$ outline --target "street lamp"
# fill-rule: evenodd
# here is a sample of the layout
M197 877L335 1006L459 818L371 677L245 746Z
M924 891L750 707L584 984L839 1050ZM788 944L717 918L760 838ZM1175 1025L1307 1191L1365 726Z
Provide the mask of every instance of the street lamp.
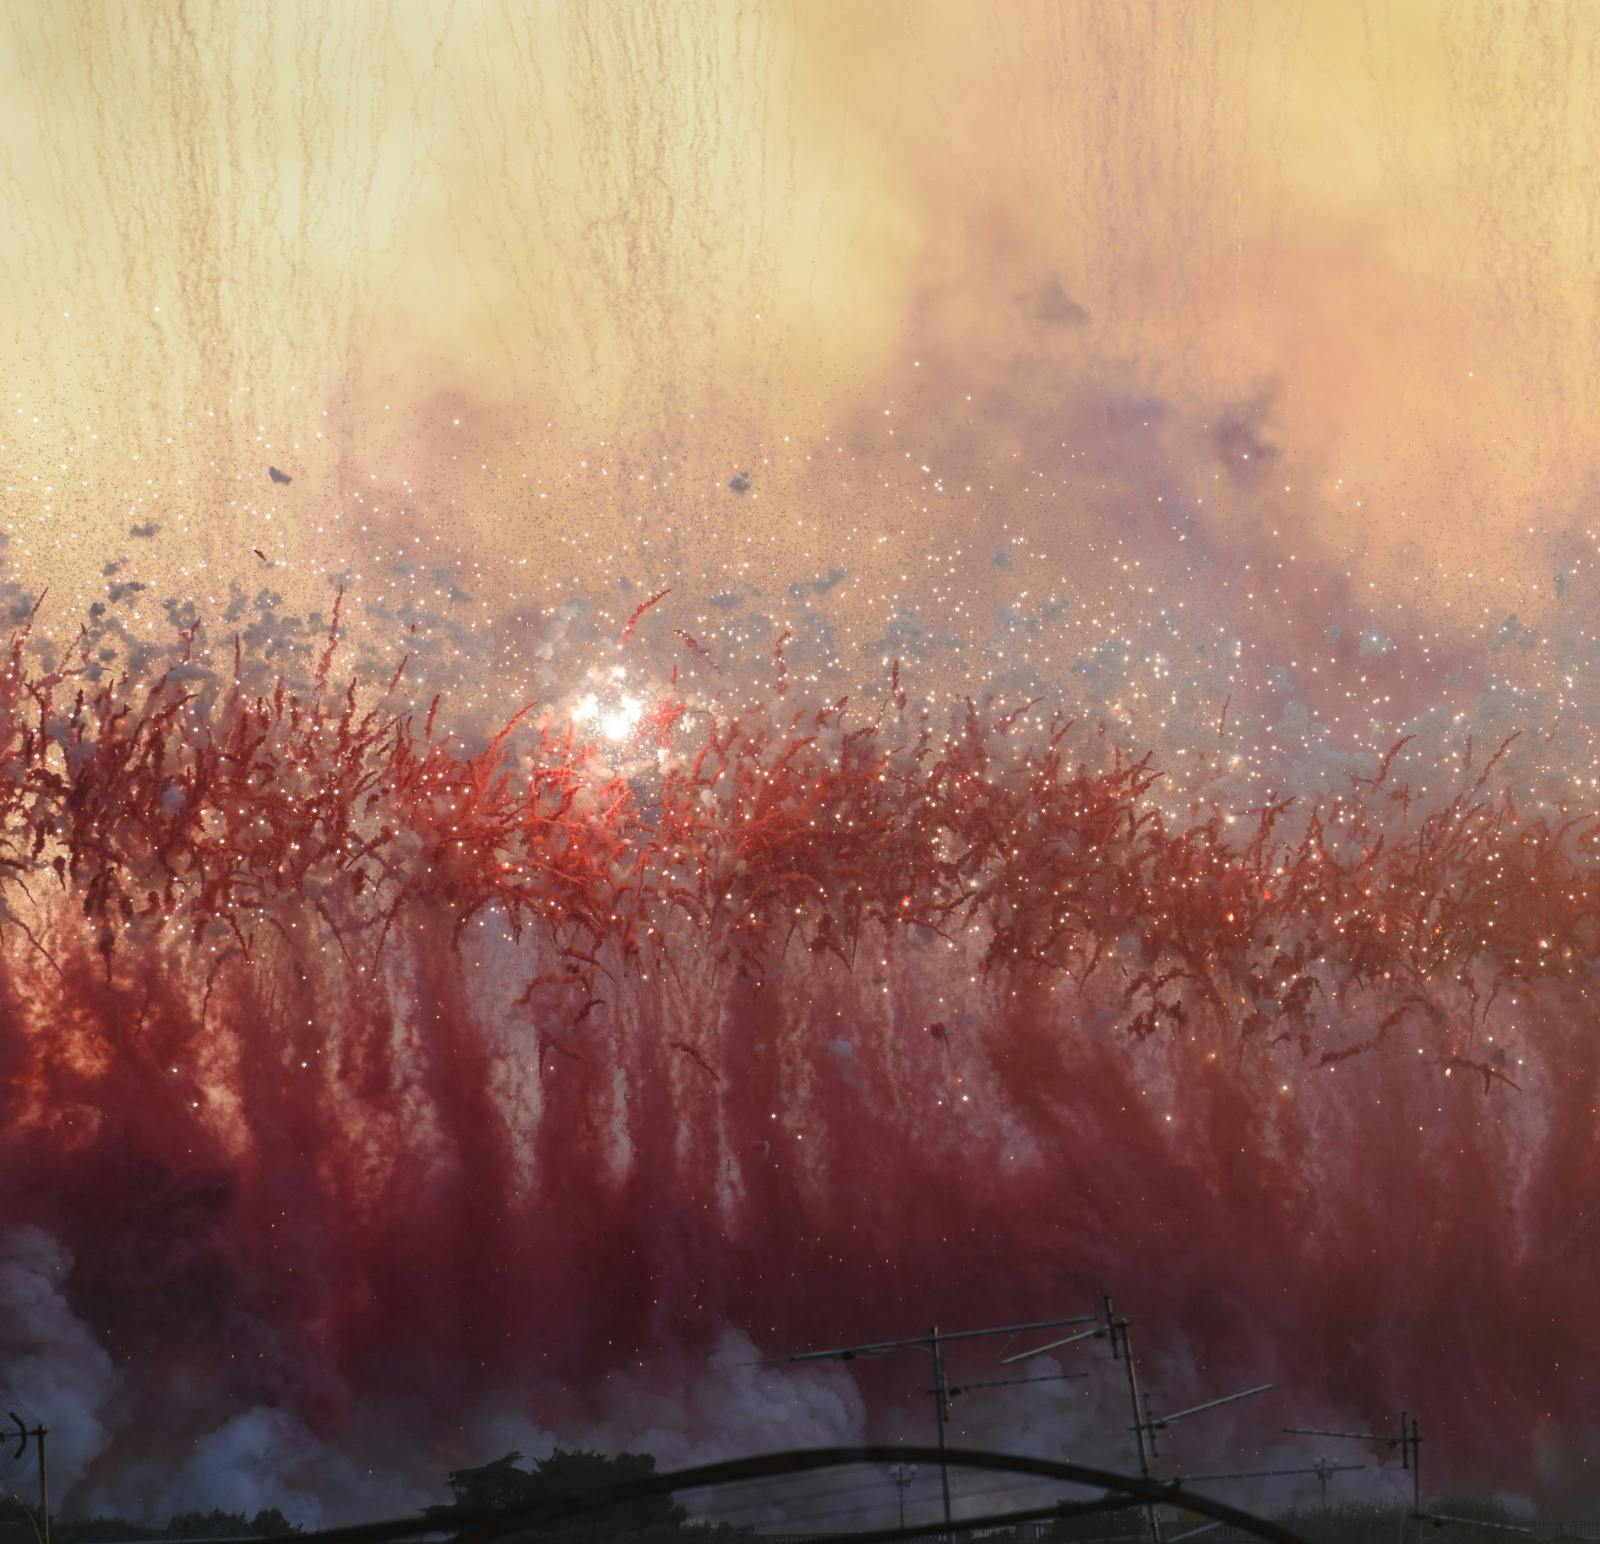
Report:
M914 1464L896 1464L890 1468L889 1473L898 1490L899 1512L899 1527L903 1531L905 1527L905 1493L916 1477L919 1468Z

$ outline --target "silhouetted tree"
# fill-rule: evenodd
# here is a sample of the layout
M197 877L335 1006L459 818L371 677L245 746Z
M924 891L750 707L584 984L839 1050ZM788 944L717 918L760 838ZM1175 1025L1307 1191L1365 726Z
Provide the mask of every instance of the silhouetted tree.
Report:
M279 1508L260 1509L252 1518L243 1512L229 1513L217 1508L206 1514L196 1511L177 1514L169 1522L164 1535L167 1540L270 1538L287 1536L302 1530L291 1523Z
M54 1544L158 1544L165 1540L178 1541L201 1539L266 1539L287 1537L302 1531L277 1507L258 1510L252 1517L244 1512L192 1511L174 1515L163 1529L110 1516L56 1521L53 1530Z
M487 1465L452 1472L448 1477L454 1500L451 1505L429 1507L425 1516L445 1521L454 1513L507 1509L584 1496L605 1488L643 1479L655 1473L655 1461L652 1455L632 1453L607 1456L592 1451L557 1449L528 1469L519 1467L523 1455L514 1452ZM617 1503L565 1520L504 1536L503 1544L577 1544L607 1544L624 1538L638 1544L745 1544L755 1536L747 1530L697 1523L668 1494Z
M57 1519L52 1524L52 1534L55 1544L112 1544L116 1541L126 1541L131 1544L135 1541L156 1541L165 1538L164 1529L115 1517L97 1516L89 1518L67 1520ZM31 1532L25 1538L31 1543L33 1536Z

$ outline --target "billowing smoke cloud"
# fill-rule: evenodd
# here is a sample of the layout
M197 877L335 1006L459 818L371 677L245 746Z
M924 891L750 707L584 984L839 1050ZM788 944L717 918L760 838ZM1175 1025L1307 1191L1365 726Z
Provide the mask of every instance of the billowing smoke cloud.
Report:
M294 1523L310 1529L343 1520L398 1516L445 1498L445 1462L433 1469L417 1460L426 1447L416 1435L390 1431L384 1441L362 1442L350 1431L339 1444L316 1435L295 1415L283 1409L258 1406L242 1411L194 1438L176 1455L170 1442L141 1443L150 1456L118 1464L68 1497L69 1510L78 1515L106 1515L162 1522L183 1512L220 1510L253 1516L263 1509L279 1509ZM459 1449L473 1461L498 1452L499 1433L491 1420L477 1422Z
M0 1392L22 1404L49 1428L49 1458L54 1484L68 1492L110 1440L104 1419L118 1382L112 1360L89 1327L73 1313L67 1293L72 1257L41 1228L21 1227L0 1232ZM12 1487L22 1482L16 1472L5 1472L0 1481Z
M866 1414L860 1393L847 1371L837 1364L786 1365L783 1358L764 1353L744 1331L723 1329L703 1355L690 1355L680 1346L664 1346L659 1354L607 1375L597 1393L594 1415L562 1437L535 1426L502 1422L491 1429L536 1457L557 1443L590 1446L602 1452L641 1451L656 1455L661 1467L681 1467L782 1448L844 1444L864 1439Z
M664 1354L670 1373L657 1362L636 1373L625 1369L608 1380L604 1413L585 1438L603 1451L644 1451L654 1453L664 1467L681 1467L749 1453L793 1447L839 1445L863 1439L866 1411L852 1380L839 1367L771 1367L746 1333L726 1329L703 1361L673 1350Z
M316 1526L324 1520L324 1500L348 1503L354 1498L340 1482L339 1468L292 1416L280 1411L257 1408L239 1414L194 1441L190 1451L176 1460L169 1454L148 1465L134 1465L76 1502L83 1511L162 1520L182 1512L218 1509L253 1516L260 1510L277 1507L302 1525ZM315 1491L300 1488L312 1474L318 1484ZM381 1491L383 1502L393 1506L394 1491Z
M539 1459L558 1446L653 1453L663 1469L793 1446L839 1445L863 1439L867 1419L861 1395L843 1368L826 1365L803 1369L772 1364L743 1332L725 1329L703 1356L669 1344L644 1366L607 1375L591 1414L556 1433L489 1405L471 1415L464 1432L397 1433L386 1428L369 1461L358 1461L313 1433L292 1412L257 1406L196 1435L180 1456L158 1439L153 1456L119 1464L96 1481L91 1465L124 1422L137 1429L142 1411L138 1399L122 1399L110 1359L67 1300L70 1258L45 1232L31 1227L13 1230L0 1245L0 1308L5 1325L0 1362L8 1395L49 1421L52 1484L71 1512L160 1521L187 1511L255 1512L278 1507L303 1526L320 1526L335 1518L391 1516L440 1499L447 1462L470 1462L513 1449ZM414 1459L431 1444L442 1454L437 1473L417 1472ZM26 1474L6 1477L31 1491L31 1463ZM398 1466L392 1456L397 1446L410 1462ZM557 1390L554 1405L565 1406L568 1396Z

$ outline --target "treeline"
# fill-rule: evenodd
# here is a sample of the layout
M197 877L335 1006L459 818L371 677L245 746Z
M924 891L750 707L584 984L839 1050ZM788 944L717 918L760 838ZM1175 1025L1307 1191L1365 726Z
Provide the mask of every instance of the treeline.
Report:
M524 1468L522 1454L512 1453L491 1463L450 1472L447 1479L452 1501L424 1509L424 1516L448 1529L452 1517L539 1506L646 1479L656 1472L654 1457L628 1452L614 1456L560 1449ZM1434 1500L1419 1530L1406 1505L1348 1502L1277 1511L1273 1519L1309 1544L1513 1544L1521 1518L1499 1503L1474 1497ZM496 1544L698 1544L757 1544L754 1529L696 1520L669 1494L625 1502L503 1536ZM192 1511L176 1514L162 1527L111 1517L60 1520L53 1528L55 1544L160 1544L165 1541L280 1539L302 1532L279 1508L255 1512ZM1040 1544L1102 1544L1110 1539L1142 1539L1142 1516L1132 1511L1119 1517L1087 1516L1062 1520L1039 1531ZM0 1544L34 1544L28 1517L14 1507L0 1507ZM1204 1521L1196 1514L1181 1530Z
M1304 1507L1277 1514L1275 1519L1309 1544L1411 1544L1420 1539L1420 1544L1516 1544L1517 1538L1531 1536L1513 1531L1528 1520L1501 1503L1481 1498L1455 1497L1426 1502L1427 1513L1419 1527L1407 1506L1350 1502L1328 1507Z
M1309 1505L1276 1510L1267 1515L1306 1544L1515 1544L1519 1537L1531 1543L1533 1536L1524 1530L1528 1519L1498 1501L1458 1496L1430 1501L1419 1525L1408 1504L1344 1501L1325 1506ZM1107 1544L1114 1539L1139 1544L1147 1539L1142 1514L1131 1509L1122 1514L1123 1521L1109 1521L1105 1515L1065 1519L1044 1529L1039 1544ZM1177 1535L1206 1525L1207 1519L1196 1511L1168 1524L1167 1533ZM1231 1527L1214 1536L1229 1540L1246 1537Z
M547 1458L522 1468L522 1455L516 1452L486 1465L454 1471L447 1476L452 1502L425 1508L425 1517L447 1524L453 1515L534 1506L649 1477L655 1472L655 1459L649 1454L624 1453L616 1456L558 1449ZM603 1544L623 1537L640 1544L754 1544L754 1531L698 1522L670 1496L658 1496L587 1512L580 1518L537 1528L538 1544ZM58 1520L53 1527L54 1544L161 1544L165 1541L275 1539L303 1532L278 1508L267 1508L256 1512L190 1511L173 1516L164 1527L107 1516ZM0 1544L32 1544L33 1536L27 1515L19 1511L13 1517L0 1512ZM508 1534L497 1544L529 1544L533 1530L525 1534Z
M654 1456L632 1452L609 1456L590 1451L557 1449L547 1458L522 1468L522 1454L514 1452L488 1465L452 1472L448 1477L453 1503L426 1509L425 1516L446 1523L452 1515L537 1506L648 1478L656 1472ZM501 1536L498 1544L601 1544L625 1538L632 1544L755 1544L754 1530L697 1521L669 1495L659 1495L584 1512L583 1516Z
M257 1511L254 1515L217 1509L208 1512L192 1511L175 1514L163 1527L105 1516L74 1520L59 1520L52 1523L52 1537L56 1544L134 1544L155 1544L159 1541L214 1539L265 1539L286 1537L303 1531L275 1507Z

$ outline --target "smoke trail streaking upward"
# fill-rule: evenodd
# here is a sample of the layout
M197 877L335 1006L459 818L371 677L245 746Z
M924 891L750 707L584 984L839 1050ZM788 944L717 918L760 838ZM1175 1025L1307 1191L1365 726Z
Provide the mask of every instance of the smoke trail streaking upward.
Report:
M896 669L871 705L816 701L771 667L769 695L725 705L667 684L626 712L586 703L583 724L532 709L474 748L452 736L448 702L412 711L390 686L340 687L336 631L288 680L191 629L140 674L95 680L84 651L47 670L18 632L4 681L4 1166L8 1221L46 1228L75 1256L71 1303L137 1393L140 1431L200 1435L246 1408L271 1407L331 1443L414 1440L426 1412L512 1408L548 1427L584 1419L607 1375L736 1328L778 1346L839 1338L841 1326L1052 1311L1116 1280L1138 1281L1142 1312L1181 1331L1198 1355L1165 1365L1170 1399L1204 1367L1249 1365L1292 1385L1298 1408L1377 1415L1426 1394L1443 1474L1578 1484L1591 1431L1582 1384L1557 1368L1593 1341L1596 1254L1586 1241L1600 1067L1587 988L1597 956L1596 810L1511 797L1514 742L1453 774L1403 746L1317 804L1169 812L1153 756L1131 759L1045 705L963 708L945 725L916 710ZM133 1430L116 1434L96 1473L107 1483L138 1449Z

